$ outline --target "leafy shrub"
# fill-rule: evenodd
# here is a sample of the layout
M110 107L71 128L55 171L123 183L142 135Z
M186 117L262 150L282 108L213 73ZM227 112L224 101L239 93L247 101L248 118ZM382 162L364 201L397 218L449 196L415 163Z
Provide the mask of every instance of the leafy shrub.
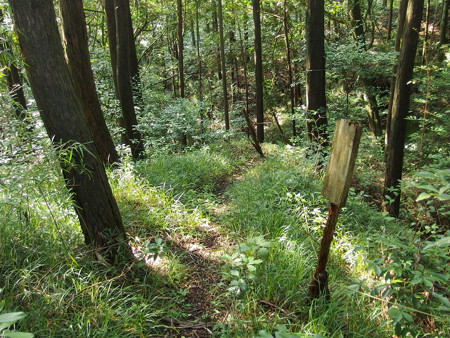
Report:
M207 123L204 117L206 110L205 102L195 102L182 98L172 101L160 102L160 104L147 106L142 114L140 120L139 129L142 133L148 147L150 147L152 152L161 148L167 148L171 150L176 150L180 148L180 145L196 145L204 142L206 138L213 136L207 132Z
M415 335L419 333L416 322L435 321L434 326L448 325L448 314L450 310L450 302L448 298L450 275L448 268L450 241L450 233L443 231L442 227L434 220L449 216L448 203L450 196L447 192L450 187L448 181L450 170L435 170L418 172L415 181L408 182L407 186L419 189L420 193L416 200L416 217L422 230L427 237L424 239L416 235L412 239L402 238L383 237L380 242L383 248L383 256L371 262L370 267L374 270L377 280L374 286L360 285L356 284L350 287L356 290L362 287L365 292L369 292L374 297L381 298L386 304L388 308L388 315L397 335L402 336L408 333Z

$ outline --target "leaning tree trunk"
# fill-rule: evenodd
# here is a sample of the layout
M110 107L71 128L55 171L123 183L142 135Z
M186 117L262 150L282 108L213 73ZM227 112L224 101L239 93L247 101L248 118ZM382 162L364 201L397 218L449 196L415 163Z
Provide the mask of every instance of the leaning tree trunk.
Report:
M116 51L117 61L116 65L117 79L117 90L122 110L125 133L127 141L126 143L130 146L133 158L138 159L142 154L144 150L143 144L140 133L136 130L137 124L137 120L133 95L132 77L131 70L130 35L129 24L131 24L131 16L128 0L114 0L114 5L116 29Z
M260 143L264 142L264 117L263 94L263 74L262 55L261 32L260 7L260 0L252 0L253 10L254 28L255 62L255 91L256 107L257 129L257 138Z
M392 103L391 118L387 132L386 161L386 167L384 187L384 208L392 217L398 217L400 205L400 181L402 177L402 173L405 141L406 137L406 120L408 113L414 64L421 22L424 0L409 0L404 31L398 65L394 90L391 94L392 98Z
M114 198L102 163L98 158L98 152L83 113L83 109L74 87L64 58L64 54L59 34L52 0L9 0L12 10L22 52L26 64L32 90L48 135L56 147L64 146L67 151L73 151L71 163L60 161L67 188L72 192L76 210L85 239L86 244L96 246L109 262L113 262L120 258L122 254L130 257L130 251L118 207ZM84 152L80 146L87 148Z
M324 0L307 0L306 21L306 109L311 115L307 121L307 137L309 141L314 141L320 144L327 143L328 138L326 128L327 124L326 107L325 82L325 63L324 40Z
M96 90L89 52L87 32L82 0L59 0L65 47L66 59L76 92L82 104L85 116L101 158L104 163L116 162L119 159L106 124Z

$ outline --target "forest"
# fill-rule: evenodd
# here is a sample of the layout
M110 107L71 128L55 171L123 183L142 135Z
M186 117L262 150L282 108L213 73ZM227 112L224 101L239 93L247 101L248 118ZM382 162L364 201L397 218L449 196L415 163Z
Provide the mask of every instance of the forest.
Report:
M450 158L449 135L450 63L448 15L449 0L0 0L0 337L439 337L450 337ZM328 189L340 189L337 176L327 168L338 162L349 170L339 203L329 197ZM345 146L340 127L346 123L356 129L349 161L335 150Z

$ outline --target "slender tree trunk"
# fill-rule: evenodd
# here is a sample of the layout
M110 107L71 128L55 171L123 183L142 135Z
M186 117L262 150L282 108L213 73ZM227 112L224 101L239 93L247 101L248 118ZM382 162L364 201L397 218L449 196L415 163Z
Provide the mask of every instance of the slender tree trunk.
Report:
M14 63L9 63L6 57L3 57L1 62L6 71L6 77L9 93L14 103L14 106L17 117L23 121L28 118L26 101L23 89L22 80L21 82L19 71ZM7 42L7 38L3 36L4 40L0 45L0 51L11 52L11 45ZM4 18L3 12L0 8L0 24L3 24Z
M7 70L7 82L8 88L10 95L13 100L17 117L23 121L29 117L27 110L26 99L24 94L23 87L19 72L17 68L14 64L10 64Z
M183 51L184 53L183 30L183 19L182 4L182 0L177 0L177 17L178 39L178 67L179 77L180 95L181 99L185 97L185 90L184 69L184 58Z
M375 136L379 136L381 132L381 123L378 105L375 93L376 85L372 82L374 81L363 76L360 78L365 87L364 100L368 103L366 107L369 129ZM365 38L362 15L361 16L360 0L348 0L348 10L351 24L354 34L354 38L359 48L364 51L366 50Z
M199 18L199 6L200 0L196 0L196 25L197 45L197 60L198 64L199 82L199 100L203 102L203 92L202 73L202 60L200 50L200 39Z
M86 26L82 0L60 0L59 3L62 22L66 58L73 83L77 94L83 106L83 110L101 158L104 163L115 162L119 159L106 124L97 94L90 59Z
M224 40L223 23L222 0L218 0L217 5L218 3L218 14L219 26L220 48L221 67L222 79L223 103L224 109L225 129L228 131L230 127L228 99L227 76L226 71L225 55Z
M116 24L114 6L114 0L103 0L103 5L105 13L107 30L109 43L110 56L111 60L113 79L114 83L115 95L118 100L119 98L119 94L117 91L118 87L117 82L117 52L116 47L117 49L116 34Z
M365 49L365 42L364 25L362 17L361 12L360 0L348 0L348 6L351 23L354 33L354 37L357 42L361 47Z
M395 52L399 52L400 50L402 39L405 22L408 0L400 0L399 10L398 15L398 23L396 35L395 46ZM392 107L393 102L392 101L393 97L392 93L394 92L395 82L395 76L391 80L390 91L391 95L389 101L387 117L386 122L386 128L385 141L386 147L389 142L389 135L388 131L390 130L391 117ZM393 74L397 74L397 64L393 68Z
M430 14L430 0L427 0L426 12L426 16L425 23L426 21L425 28L425 36L423 40L422 55L422 65L425 65L426 61L427 53L427 47L429 38L429 34Z
M249 114L249 86L247 64L247 59L245 51L244 41L240 25L236 15L235 17L235 21L237 24L238 31L239 33L240 51L244 73L244 81L245 89L246 105L243 111L244 118L247 125L248 133L252 138L253 141L252 144L257 152L264 158L264 155L254 127L250 119Z
M283 22L285 42L286 49L286 53L288 68L289 91L290 93L290 101L292 120L292 135L294 139L297 135L296 131L295 110L295 95L294 78L292 68L291 53L289 37L289 21L287 5L287 0L284 0L283 9Z
M447 36L448 18L449 6L450 0L443 0L442 13L441 18L440 33L440 37L439 44L442 45L446 44L448 39Z
M144 102L143 98L141 81L139 69L139 62L137 56L136 48L135 39L133 31L133 27L130 10L129 11L129 4L127 14L125 17L126 21L125 23L128 28L129 34L129 40L130 62L130 72L133 94L134 102L137 109L144 109Z
M404 153L404 148L406 136L406 118L408 114L412 77L422 15L424 0L409 0L407 12L407 21L404 29L403 40L400 55L394 90L391 94L392 98L392 103L391 120L387 132L389 141L386 148L386 170L383 196L387 196L384 201L384 208L392 217L398 217L400 205L400 188L399 184L402 177L402 173ZM397 189L396 193L391 189Z
M308 140L319 143L327 143L328 137L326 129L327 124L325 86L325 65L324 42L324 0L307 0L306 21L306 109L312 115L308 119L307 124Z
M82 106L76 93L66 64L56 21L56 17L52 0L10 0L23 57L28 67L27 71L34 96L46 129L50 138L57 148L62 145L66 147L74 146L71 164L61 160L61 164L68 189L72 191L75 204L75 210L78 216L85 239L86 244L96 246L109 262L113 262L125 257L129 258L131 255L118 207L115 201L102 163L98 158L98 153L84 115ZM77 144L82 144L88 151L77 150ZM85 170L79 170L81 165Z
M130 33L128 24L131 17L128 0L114 0L114 6L116 26L116 48L117 62L116 67L118 92L123 116L123 120L127 142L125 143L130 146L132 155L134 159L138 159L142 154L144 149L140 133L136 130L137 120L133 95L132 76L131 72Z
M255 85L256 107L257 129L257 138L260 143L264 142L264 116L263 93L263 85L264 81L263 76L262 53L261 32L260 7L260 0L252 0L254 26L254 30L255 38L254 36L255 54Z
M184 45L183 32L184 34L183 13L182 0L177 0L177 17L178 39L178 66L179 80L180 98L185 98L185 89L184 68ZM183 132L181 139L181 144L186 147L187 144L187 135Z
M393 6L394 0L390 0L389 5L388 19L387 36L386 41L389 41L391 37L392 29L393 10Z

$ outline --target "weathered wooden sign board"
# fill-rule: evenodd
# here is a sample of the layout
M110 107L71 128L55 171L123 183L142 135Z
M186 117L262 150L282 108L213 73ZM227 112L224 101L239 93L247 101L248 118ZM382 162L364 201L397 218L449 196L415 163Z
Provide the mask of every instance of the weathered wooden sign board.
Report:
M337 123L333 140L331 152L327 167L326 173L322 190L322 195L328 199L332 203L340 207L344 206L346 201L352 177L361 135L361 128L357 125L351 122L344 120L339 120Z
M309 286L308 295L311 298L317 298L319 294L324 292L328 293L327 283L328 279L328 275L326 268L329 252L339 214L340 208L345 205L352 177L362 130L359 126L349 121L343 120L339 120L335 130L330 157L328 163L322 191L322 195L331 202L328 216L321 243L318 259L318 263L312 280Z

